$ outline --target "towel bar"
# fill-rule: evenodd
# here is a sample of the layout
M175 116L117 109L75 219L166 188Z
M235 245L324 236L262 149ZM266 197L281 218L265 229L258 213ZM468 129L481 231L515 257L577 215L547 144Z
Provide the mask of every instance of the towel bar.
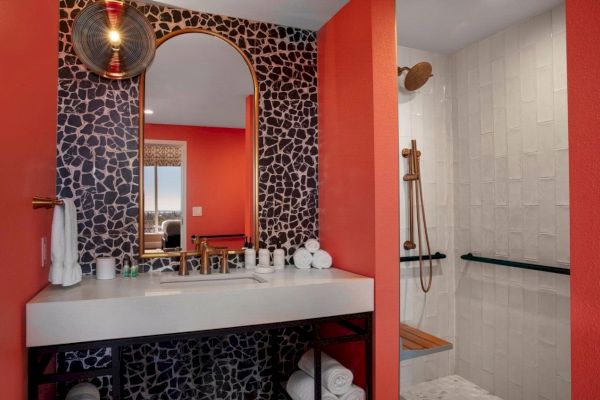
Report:
M52 198L35 196L32 200L32 205L33 209L45 208L48 209L53 208L57 205L62 205L65 203L61 200L56 198Z

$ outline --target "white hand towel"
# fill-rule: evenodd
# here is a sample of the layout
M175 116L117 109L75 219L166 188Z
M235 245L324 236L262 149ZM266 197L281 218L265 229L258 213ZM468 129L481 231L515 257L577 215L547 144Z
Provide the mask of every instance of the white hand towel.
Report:
M342 395L350 390L353 380L353 373L327 354L322 352L321 355L322 379L322 383L324 387L334 394L338 395ZM302 356L298 364L299 368L308 374L309 376L314 377L315 373L314 368L314 351L312 348Z
M332 259L331 255L327 252L323 250L319 250L313 254L312 266L315 268L322 269L330 268L332 265Z
M62 284L63 276L65 253L65 229L64 208L58 205L54 207L51 234L51 266L49 272L49 282L56 285Z
M300 269L309 269L311 266L313 255L307 249L303 248L298 248L295 252L293 256L294 265Z
M314 239L310 239L305 242L305 248L314 254L314 253L320 249L320 243L318 240Z
M357 386L353 384L348 392L338 398L341 400L365 400L366 396L366 394L364 390L358 386Z
M53 284L67 286L73 285L81 281L82 275L82 271L78 261L77 218L75 205L71 199L63 199L64 206L56 205L54 211L52 227L52 241L51 245L52 253L52 263L49 274L49 281Z
M303 371L295 371L288 381L286 387L287 392L293 400L314 400L314 379ZM326 388L322 387L322 393L321 400L339 400L336 396L329 392Z

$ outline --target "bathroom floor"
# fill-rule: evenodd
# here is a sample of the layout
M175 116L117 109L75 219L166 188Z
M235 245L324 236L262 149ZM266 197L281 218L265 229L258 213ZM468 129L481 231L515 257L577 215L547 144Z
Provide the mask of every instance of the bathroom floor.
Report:
M418 384L409 387L401 392L401 400L503 400L493 395L471 382L457 375L451 375L449 376Z

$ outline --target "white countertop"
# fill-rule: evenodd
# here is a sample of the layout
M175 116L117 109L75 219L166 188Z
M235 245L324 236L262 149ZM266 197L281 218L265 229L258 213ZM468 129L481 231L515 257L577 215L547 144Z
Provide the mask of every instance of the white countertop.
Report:
M156 272L142 273L135 279L98 280L93 277L87 277L78 285L68 288L47 286L26 305L26 344L30 347L207 330L299 320L374 311L373 279L336 269L319 270L315 269L301 270L289 266L284 269L271 274L257 275L266 281L262 283L244 283L244 279L232 284L223 282L199 283L163 283L178 274L171 272ZM211 280L225 276L252 277L251 273L242 270L225 275L214 273L209 276ZM192 272L191 278L198 277L197 272Z

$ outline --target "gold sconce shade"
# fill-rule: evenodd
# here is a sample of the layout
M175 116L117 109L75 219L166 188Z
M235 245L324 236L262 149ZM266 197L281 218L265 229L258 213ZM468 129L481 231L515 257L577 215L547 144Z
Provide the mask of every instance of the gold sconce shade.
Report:
M72 34L74 50L81 61L93 72L103 77L113 79L124 79L136 76L145 71L153 60L156 48L154 31L146 17L134 7L117 0L102 0L94 3L85 8L79 13L74 22Z

